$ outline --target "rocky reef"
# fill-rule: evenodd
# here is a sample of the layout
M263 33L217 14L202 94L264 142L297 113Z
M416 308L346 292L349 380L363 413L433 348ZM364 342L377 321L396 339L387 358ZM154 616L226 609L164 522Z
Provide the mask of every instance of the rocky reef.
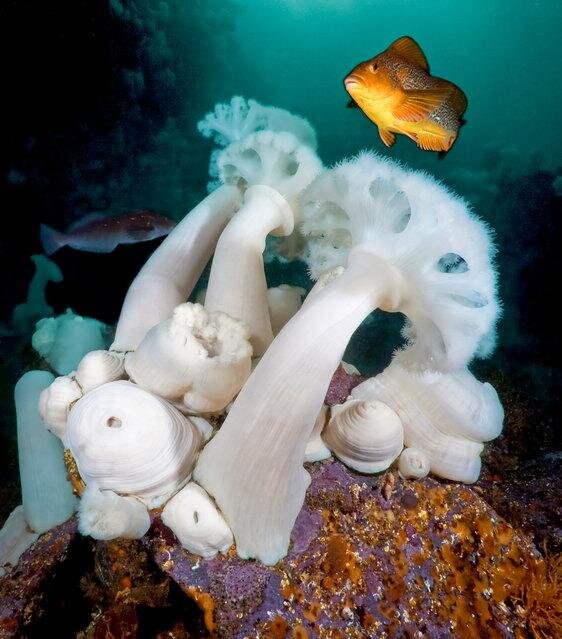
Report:
M561 595L562 579L542 557L527 536L513 528L480 497L481 488L472 489L456 484L444 484L428 478L415 481L402 480L393 470L375 478L355 474L334 461L308 465L312 481L291 537L289 555L272 567L239 558L234 550L207 561L185 550L155 514L150 531L139 541L118 540L94 543L77 536L74 519L43 535L0 584L0 637L39 636L39 628L48 633L56 622L53 609L65 605L52 598L53 587L65 587L82 602L79 613L69 614L58 636L103 637L200 637L343 638L424 636L431 637L556 637L553 619L530 614Z
M430 479L414 482L401 481L391 472L375 480L353 474L336 462L326 462L311 469L312 479L305 504L297 519L288 556L274 567L242 561L233 554L204 562L182 551L156 521L146 542L157 562L204 610L207 630L219 637L245 637L256 633L264 637L329 637L404 636L405 632L433 637L516 636L525 628L524 611L515 605L528 572L536 570L542 560L529 542L490 509L471 489L454 485L442 485Z

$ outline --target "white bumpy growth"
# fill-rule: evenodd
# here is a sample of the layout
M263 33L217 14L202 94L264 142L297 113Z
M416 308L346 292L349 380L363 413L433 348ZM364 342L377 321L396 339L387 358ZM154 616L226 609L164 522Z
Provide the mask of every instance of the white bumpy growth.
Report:
M135 351L126 355L125 367L132 381L162 397L180 404L186 411L196 413L213 413L222 411L238 392L250 373L252 350L247 327L241 322L221 312L209 312L198 304L184 303L175 309L171 318L153 327Z

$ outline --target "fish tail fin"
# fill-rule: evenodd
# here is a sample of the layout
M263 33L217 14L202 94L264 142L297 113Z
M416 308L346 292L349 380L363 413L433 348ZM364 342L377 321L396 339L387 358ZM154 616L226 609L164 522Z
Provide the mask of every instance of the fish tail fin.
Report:
M40 229L40 238L45 254L49 256L51 255L64 246L67 242L66 236L52 228L44 224L41 224Z

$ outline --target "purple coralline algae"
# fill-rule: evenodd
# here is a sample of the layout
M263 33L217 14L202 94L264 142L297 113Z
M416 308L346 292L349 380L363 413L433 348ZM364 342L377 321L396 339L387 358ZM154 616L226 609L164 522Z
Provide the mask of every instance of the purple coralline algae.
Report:
M353 474L336 461L310 465L312 480L305 503L294 528L288 556L272 567L238 558L233 547L226 555L204 560L183 550L157 518L144 543L158 564L201 608L209 635L218 638L270 637L276 639L398 637L526 637L524 609L516 604L527 575L543 562L533 545L498 516L476 493L462 485L439 483L431 479L405 483L390 471L380 478Z

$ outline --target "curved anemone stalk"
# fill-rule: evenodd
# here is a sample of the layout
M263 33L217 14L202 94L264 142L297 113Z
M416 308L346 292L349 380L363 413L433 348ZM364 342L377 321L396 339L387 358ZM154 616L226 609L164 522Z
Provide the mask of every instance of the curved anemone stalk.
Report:
M400 290L398 274L376 257L362 253L342 275L324 288L288 322L265 353L236 400L220 430L202 452L193 476L215 499L233 532L239 556L243 558L255 557L268 565L275 564L287 551L291 529L302 505L310 477L303 467L305 450L333 373L339 364L352 334L367 315L377 308L394 309L396 302L387 292Z
M404 312L412 322L411 340L403 359L446 369L464 366L480 347L481 338L490 333L496 317L495 280L490 259L490 242L484 226L470 215L465 206L424 175L408 173L396 167L391 176L377 176L377 163L368 157L343 164L317 178L302 196L318 217L308 225L319 233L329 217L349 234L346 251L347 270L309 298L271 344L236 399L222 427L200 455L193 477L216 501L234 535L238 553L243 558L253 557L272 565L286 554L291 530L303 502L310 477L303 467L305 450L333 374L354 331L374 309ZM430 203L437 197L434 207L415 199L422 189ZM340 265L331 261L328 269Z
M221 311L245 323L249 328L254 357L261 356L274 338L269 313L267 285L262 256L268 234L283 236L290 235L299 219L298 195L321 171L321 163L314 152L290 133L284 132L261 131L227 147L218 158L221 179L227 183L247 185L242 206L227 225L218 242L213 259L205 301L205 308L210 311Z
M209 311L222 311L232 317L243 321L249 328L254 357L260 357L274 338L270 320L267 292L267 284L262 255L265 248L265 237L281 225L285 236L293 231L292 213L288 204L278 192L265 185L251 186L246 193L243 208L234 216L219 239L213 259L205 301L205 309Z
M116 328L116 335L110 350L123 351L135 350L150 328L170 317L175 307L187 300L210 257L221 233L240 203L241 195L239 188L232 185L223 185L208 196L178 224L151 256L129 287Z

